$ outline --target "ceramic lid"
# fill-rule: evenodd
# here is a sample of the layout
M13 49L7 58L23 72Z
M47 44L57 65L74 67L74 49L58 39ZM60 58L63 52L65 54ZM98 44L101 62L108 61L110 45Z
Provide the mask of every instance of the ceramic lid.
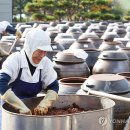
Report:
M85 87L89 87L91 89L98 91L103 91L108 93L117 94L125 93L130 91L130 84L126 78L125 80L125 77L120 75L112 74L94 74L96 75L92 75L89 77L88 78L83 84L83 88L82 89Z
M117 34L122 34L126 33L126 30L123 28L115 28L114 30L113 28L113 32L117 32Z
M97 48L93 45L95 44L90 41L84 40L78 40L76 41L71 45L69 49L80 49L87 50L91 49L95 49Z
M101 39L105 40L109 40L113 41L115 37L116 38L119 38L118 34L114 32L107 32L103 34L101 38Z
M88 38L95 39L99 39L98 35L95 33L82 33L84 34L80 35L79 39L82 40L87 40Z
M103 51L98 57L99 59L108 60L127 60L130 58L127 56L128 55L122 52L116 51Z

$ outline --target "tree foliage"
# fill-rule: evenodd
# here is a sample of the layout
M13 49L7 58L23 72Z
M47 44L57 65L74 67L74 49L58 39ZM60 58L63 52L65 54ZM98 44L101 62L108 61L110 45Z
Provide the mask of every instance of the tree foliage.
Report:
M118 3L113 3L113 0L22 0L27 2L23 2L23 8L22 12L25 12L31 19L33 15L33 19L36 20L34 19L39 20L37 19L41 20L42 15L45 21L56 20L60 20L58 21L64 20L68 20L70 21L75 20L79 21L79 20L98 19L115 19L113 18L117 19L119 17L121 18L123 14L123 10L122 9ZM16 6L16 3L20 0L14 0ZM17 10L18 6L13 10ZM106 18L104 17L108 16L108 18ZM35 16L34 14L35 12ZM38 14L39 12L39 16ZM117 14L117 18L116 16Z
M15 19L17 18L15 16L19 14L21 18L20 22L23 22L21 21L22 19L22 14L26 13L24 11L24 7L28 2L32 2L32 0L12 0L12 10L14 18ZM16 19L16 21L17 21L17 20Z

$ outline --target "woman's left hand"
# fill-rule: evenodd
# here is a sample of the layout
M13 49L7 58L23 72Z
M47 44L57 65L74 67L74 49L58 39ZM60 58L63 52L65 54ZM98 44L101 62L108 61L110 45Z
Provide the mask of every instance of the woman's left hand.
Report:
M55 91L51 90L48 90L46 95L43 99L43 101L42 99L38 106L34 109L34 114L37 115L42 115L47 114L49 106L50 107L51 107L53 102L57 100L58 96L58 95Z

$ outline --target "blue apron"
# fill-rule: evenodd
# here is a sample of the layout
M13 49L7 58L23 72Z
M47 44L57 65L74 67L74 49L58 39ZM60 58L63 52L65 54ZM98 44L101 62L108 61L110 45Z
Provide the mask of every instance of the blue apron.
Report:
M41 69L40 72L39 81L36 83L31 83L25 82L21 80L20 79L22 72L22 67L19 72L18 76L16 80L9 85L11 86L13 91L15 94L16 95L20 98L23 99L23 98L27 98L36 97L36 96L42 89L41 73ZM2 112L0 108L0 130L1 130L1 120L2 114L1 116ZM2 101L0 99L1 103L0 105L2 105Z
M39 81L36 83L30 83L20 80L20 78L22 73L22 69L21 67L18 75L18 76L16 80L10 84L12 87L12 89L16 96L18 96L20 99L27 98L35 97L42 89L41 73L41 69L40 72Z
M34 97L42 90L42 86L41 75L41 69L40 72L39 81L36 83L31 83L25 82L21 80L20 79L22 72L22 67L19 72L18 76L16 80L9 85L12 86L12 89L15 94L16 95L21 99L25 98L29 98ZM1 130L1 120L2 114L1 116L2 112L0 108L0 130ZM3 103L1 99L1 103L0 105L4 104Z

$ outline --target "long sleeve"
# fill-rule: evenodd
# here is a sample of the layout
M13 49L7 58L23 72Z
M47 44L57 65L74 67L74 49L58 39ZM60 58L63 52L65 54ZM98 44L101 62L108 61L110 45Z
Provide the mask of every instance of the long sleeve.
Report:
M57 81L57 74L53 67L53 64L49 58L45 57L44 56L42 64L43 68L42 72L42 76L43 88L46 89L47 89L50 84L52 84L56 79Z
M58 80L55 80L54 82L50 84L47 88L47 90L52 90L56 92L57 94L59 90L59 87Z
M4 95L3 94L7 91L8 88L9 90L8 84L11 78L8 74L4 73L0 73L0 94Z

